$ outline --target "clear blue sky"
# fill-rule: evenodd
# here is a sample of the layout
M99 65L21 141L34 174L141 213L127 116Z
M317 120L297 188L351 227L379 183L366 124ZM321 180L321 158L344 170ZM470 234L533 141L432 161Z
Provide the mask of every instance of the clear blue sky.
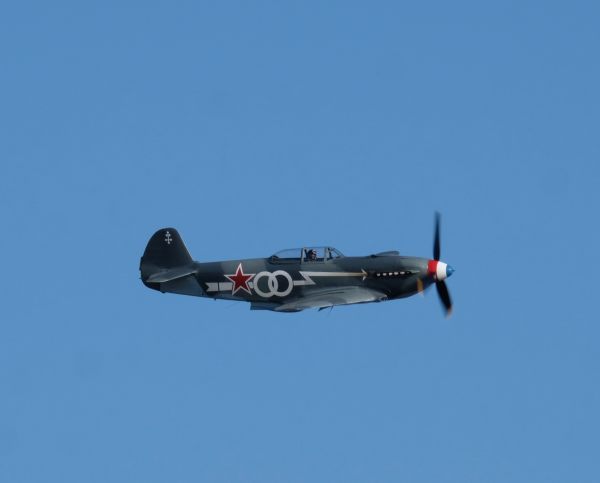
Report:
M0 482L398 482L600 482L600 367L597 281L599 241L600 11L596 2L343 2L11 2L0 14L0 206L2 267L0 281ZM265 256L288 246L328 243L353 256L394 248L411 255L431 255L434 210L443 212L443 259L457 268L448 284L455 302L455 316L445 321L435 293L402 301L288 315L249 311L248 305L161 294L147 289L139 282L138 262L149 236L161 226L177 226L196 260Z

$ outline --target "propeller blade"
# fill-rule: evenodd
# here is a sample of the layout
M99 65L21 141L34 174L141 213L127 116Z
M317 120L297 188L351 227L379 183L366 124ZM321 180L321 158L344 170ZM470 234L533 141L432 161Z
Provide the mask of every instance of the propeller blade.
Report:
M440 260L440 219L441 217L439 212L436 212L435 219L434 245L433 250L433 260Z
M445 309L446 315L447 317L451 315L452 309L452 304L450 296L446 285L444 281L437 281L436 284L436 288L440 299Z

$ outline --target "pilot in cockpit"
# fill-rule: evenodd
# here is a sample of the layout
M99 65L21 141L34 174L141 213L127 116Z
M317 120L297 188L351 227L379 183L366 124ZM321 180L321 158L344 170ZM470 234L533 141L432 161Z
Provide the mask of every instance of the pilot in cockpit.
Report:
M310 250L307 250L307 259L310 261L316 261L317 259L317 254L316 250L312 249L308 249Z

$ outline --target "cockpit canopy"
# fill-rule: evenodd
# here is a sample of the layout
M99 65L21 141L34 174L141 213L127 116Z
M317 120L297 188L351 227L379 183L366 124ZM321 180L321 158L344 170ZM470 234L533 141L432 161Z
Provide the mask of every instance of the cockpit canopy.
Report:
M305 247L301 248L297 248L281 250L270 257L273 261L290 262L299 262L301 259L303 262L322 261L331 260L343 257L344 255L338 250L332 247Z

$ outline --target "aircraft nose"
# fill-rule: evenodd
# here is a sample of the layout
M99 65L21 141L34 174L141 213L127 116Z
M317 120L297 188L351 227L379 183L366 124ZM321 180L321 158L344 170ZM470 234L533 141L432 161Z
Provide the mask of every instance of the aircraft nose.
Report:
M443 281L454 273L454 268L447 264L443 262L436 260L428 260L428 273L432 276L439 281Z

